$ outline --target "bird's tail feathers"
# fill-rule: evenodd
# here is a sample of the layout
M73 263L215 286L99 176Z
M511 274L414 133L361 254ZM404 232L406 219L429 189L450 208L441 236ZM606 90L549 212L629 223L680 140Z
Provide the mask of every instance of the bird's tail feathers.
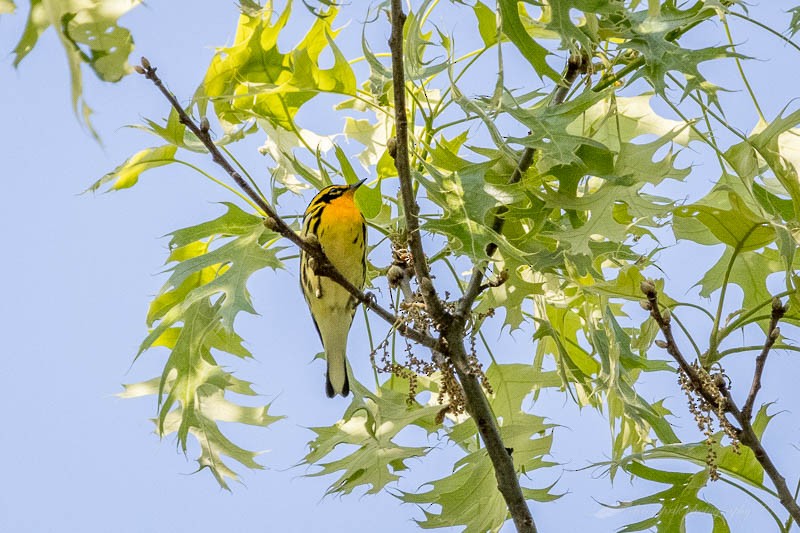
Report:
M326 353L327 364L326 385L326 393L329 398L333 398L335 395L340 394L345 397L349 395L349 380L346 365L346 358L343 350L339 353Z

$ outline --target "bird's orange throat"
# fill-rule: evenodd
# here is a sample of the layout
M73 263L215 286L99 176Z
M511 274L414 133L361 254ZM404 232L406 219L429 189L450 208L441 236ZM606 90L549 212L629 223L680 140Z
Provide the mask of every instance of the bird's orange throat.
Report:
M323 216L332 220L339 224L361 224L363 217L354 200L354 191L349 191L333 200L328 205L323 212Z

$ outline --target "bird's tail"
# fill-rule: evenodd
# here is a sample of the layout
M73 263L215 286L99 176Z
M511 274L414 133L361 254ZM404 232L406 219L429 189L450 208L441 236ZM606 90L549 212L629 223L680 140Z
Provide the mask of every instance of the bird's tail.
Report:
M349 381L347 373L345 352L342 348L341 350L329 351L326 352L327 365L326 386L326 393L329 398L333 398L335 395L340 394L345 397L349 395Z

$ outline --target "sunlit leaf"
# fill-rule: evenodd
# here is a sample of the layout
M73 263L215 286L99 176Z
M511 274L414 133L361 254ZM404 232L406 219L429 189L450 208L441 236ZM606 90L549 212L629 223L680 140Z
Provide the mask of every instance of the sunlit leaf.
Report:
M498 488L491 461L484 448L472 451L471 444L475 442L476 428L470 419L455 426L449 435L470 452L455 464L453 474L428 483L429 490L416 493L402 492L400 497L403 501L424 506L425 520L417 522L424 529L462 525L470 532L497 531L507 519L508 511ZM500 421L502 439L512 454L517 471L524 474L555 464L542 459L549 453L553 435L546 433L553 425L544 422L544 418L527 413L521 406L528 394L544 388L559 386L560 380L555 372L540 372L528 365L514 364L499 365L493 364L485 373L496 393L490 399L493 411ZM540 501L550 501L559 497L551 492L552 486L541 489L528 489L527 496ZM441 506L437 512L431 505Z
M332 7L327 10L324 17L317 17L305 37L287 54L278 49L278 36L289 20L291 2L274 20L273 5L269 3L262 8L243 6L234 43L229 47L219 49L212 60L203 83L194 97L203 115L209 100L213 103L217 115L223 123L235 124L253 118L265 119L275 126L288 130L293 130L295 116L300 107L321 92L353 95L356 90L356 81L352 69L333 40L338 31L330 28L338 8ZM332 52L335 64L329 69L319 68L319 57L326 48Z
M89 187L88 191L95 191L110 183L108 190L118 190L131 187L137 183L140 175L147 170L174 163L177 147L172 144L143 150L134 155L116 168L102 177Z
M729 209L699 204L681 207L675 210L675 216L690 219L695 222L699 222L721 242L741 252L760 249L774 241L775 237L775 232L764 219L751 212L735 195L731 195L729 199L731 205ZM676 238L690 237L690 234L680 232L681 226L676 226Z

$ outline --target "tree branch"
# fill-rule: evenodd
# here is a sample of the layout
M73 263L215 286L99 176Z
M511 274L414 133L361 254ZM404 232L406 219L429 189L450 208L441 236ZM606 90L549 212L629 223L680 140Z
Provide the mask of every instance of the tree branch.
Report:
M457 329L450 328L445 338L448 342L449 354L453 362L466 398L466 410L475 423L494 468L497 486L505 501L518 533L536 533L537 531L533 518L521 488L511 453L503 441L496 421L479 379L469 366L468 359L463 342L463 326Z
M406 17L400 0L391 0L391 16L392 28L389 43L391 53L395 115L396 141L394 161L398 174L408 236L408 243L413 259L413 265L423 299L430 315L437 324L448 322L448 315L432 284L427 259L424 254L419 226L419 209L414 192L408 153L408 128L405 98L405 79L403 53L403 29Z
M456 314L462 316L467 316L475 300L482 291L486 289L487 285L482 283L488 260L492 258L498 247L497 243L491 242L486 247L485 252L488 259L480 262L473 267L471 278L459 305ZM575 54L569 57L562 81L554 91L549 106L559 106L565 99L569 91L579 74L586 71L590 60L583 55ZM520 159L507 184L512 185L519 182L524 174L532 164L535 152L534 148L525 148ZM502 233L505 221L504 217L508 210L507 206L503 205L496 208L490 228L498 235Z
M786 311L779 298L774 298L772 302L772 308L771 317L764 345L762 350L756 359L751 389L742 408L742 416L749 421L752 417L752 412L757 394L761 387L761 379L769 352L780 335L780 329L776 326L780 320L784 315Z
M391 50L396 127L395 164L398 172L408 234L409 247L412 254L415 272L427 310L442 335L440 346L436 351L450 357L455 368L466 399L466 410L475 423L494 468L499 490L505 501L518 532L536 533L536 527L521 488L512 458L504 444L496 421L477 375L471 368L464 344L466 325L465 315L456 318L446 311L433 286L419 231L419 208L415 198L408 156L408 140L405 92L403 41L403 27L406 18L402 6L402 0L391 0L391 19L392 27L389 45Z
M400 320L397 316L378 304L372 295L358 289L343 276L331 263L318 243L307 241L295 232L276 212L241 176L219 150L210 135L207 119L203 118L199 124L188 115L176 98L165 86L148 60L143 57L140 66L136 66L136 71L144 76L154 84L169 102L178 114L181 123L196 135L209 152L214 163L220 166L255 203L265 216L265 225L287 239L314 258L317 262L317 271L319 275L328 277L343 287L361 303L395 328L403 336L426 347L434 349L439 345L439 341L428 334L409 327Z
M751 424L750 414L738 408L727 387L723 386L718 388L724 399L723 411L730 414L739 425L741 429L734 429L740 442L752 450L757 460L775 487L780 502L796 522L800 523L800 507L790 491L785 479L773 462ZM661 330L666 340L664 347L688 377L695 391L700 394L712 406L718 410L720 402L717 395L712 394L693 366L688 364L679 349L671 332L670 319L660 311L655 284L650 280L642 282L640 288L647 298L646 306ZM775 340L772 336L778 321L786 311L778 299L777 304L773 300L773 312L770 324L770 332L763 351L759 358L763 357L761 364L757 363L756 373L753 386L747 400L750 404L749 409L752 410L752 403L760 385L760 378L766 356ZM748 408L747 401L744 409Z

